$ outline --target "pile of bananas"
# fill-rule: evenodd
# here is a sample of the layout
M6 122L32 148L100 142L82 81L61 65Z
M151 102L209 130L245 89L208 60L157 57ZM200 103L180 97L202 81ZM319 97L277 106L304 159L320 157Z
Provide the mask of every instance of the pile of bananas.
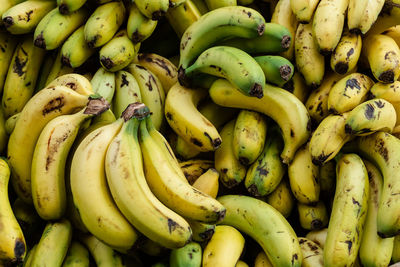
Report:
M0 0L0 91L0 267L21 266L31 267L92 266L214 267L387 266L400 261L400 0L134 0Z

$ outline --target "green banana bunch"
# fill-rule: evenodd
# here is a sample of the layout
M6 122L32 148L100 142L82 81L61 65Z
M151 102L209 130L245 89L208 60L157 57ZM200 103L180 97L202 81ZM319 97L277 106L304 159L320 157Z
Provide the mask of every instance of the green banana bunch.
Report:
M195 242L190 242L181 248L175 249L171 251L169 261L169 266L172 267L199 267L201 266L202 258L202 250L201 245Z
M133 43L138 43L142 42L151 36L155 29L157 25L157 21L148 18L141 13L135 3L132 3L129 8L128 20L126 28L128 37L132 40Z

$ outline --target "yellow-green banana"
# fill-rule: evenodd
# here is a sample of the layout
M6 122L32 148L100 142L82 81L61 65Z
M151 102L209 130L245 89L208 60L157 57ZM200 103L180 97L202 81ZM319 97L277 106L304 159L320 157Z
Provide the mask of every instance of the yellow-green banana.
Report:
M4 91L3 90L4 82L5 82L9 67L14 54L14 51L18 43L18 39L14 36L9 33L5 31L0 31L0 46L4 49L0 49L0 92Z
M204 0L207 5L208 9L210 10L214 10L222 7L231 6L236 6L237 4L237 0Z
M72 241L64 260L63 263L62 267L89 267L89 254L88 249L83 246L80 242L73 240L75 241Z
M368 31L377 19L384 5L385 1L383 0L367 1L369 0L349 0L347 15L347 24L349 29L354 32L360 32L363 34L367 33Z
M381 82L378 82L374 84L371 88L369 92L370 96L370 98L382 98L386 100L392 104L396 111L396 126L400 124L400 81L394 81L396 82L386 84Z
M166 14L166 18L171 26L178 36L180 39L187 28L201 17L203 13L202 14L197 5L192 0L186 0L183 4L173 8L169 8Z
M260 251L257 255L254 262L254 267L273 267L272 263L270 261L264 251Z
M329 218L325 204L321 201L318 201L315 205L311 205L305 204L298 202L297 205L299 220L300 224L303 229L312 230L318 230L322 228L327 226Z
M0 106L0 153L4 153L7 147L8 139L9 133L8 135L7 130L6 121L3 109Z
M134 76L130 73L121 69L120 71L116 72L114 76L115 76L115 91L113 99L113 104L112 108L115 115L117 117L121 116L122 113L130 103L138 102L142 102L142 98L140 90L139 85ZM111 76L108 73L107 76ZM103 88L106 89L108 88Z
M305 80L302 75L298 72L297 71L293 73L292 79L285 83L282 87L283 88L287 90L296 96L302 103L306 103L306 102L311 90L311 88L306 85Z
M266 196L265 201L277 210L286 218L288 218L291 213L293 208L295 204L295 199L291 191L289 182L288 182L287 178L284 177L280 182L273 192Z
M193 184L198 177L204 173L210 168L214 167L214 161L210 160L200 159L191 159L193 160L184 161L179 163L182 170L186 178L190 184Z
M35 244L27 253L23 263L22 267L29 267L31 264L33 257L34 254L36 250L37 246L37 244Z
M328 228L322 228L324 229L317 230L313 230L308 232L306 236L306 238L312 241L317 244L317 245L323 249L324 249L325 244L328 231ZM335 164L336 166L336 163Z
M170 1L168 0L135 0L135 2L137 6L141 13L150 19L155 20L160 20L165 14L168 10L170 5Z
M295 15L297 19L300 23L307 23L311 22L311 20L314 14L315 8L316 10L318 3L321 1L317 0L290 0L290 3L292 11Z
M134 2L130 4L129 10L127 24L126 28L128 37L132 40L133 43L137 43L142 42L152 35L157 25L157 21L148 18L141 13Z
M172 250L170 254L169 261L169 266L172 267L200 267L202 262L202 249L199 243L193 242L186 244L184 247ZM232 251L228 252L232 254Z
M210 224L204 223L197 221L187 219L189 220L187 220L192 230L193 236L192 234L192 239L195 241L199 242L208 241L212 236L214 234L216 225L214 224Z
M303 237L299 237L299 242L303 256L303 261L301 266L306 267L323 267L324 265L323 251L321 247L320 247L315 243L313 241Z
M284 57L280 56L259 56L254 58L261 67L265 75L266 82L271 83L280 87L281 87L293 77L294 71L294 67L292 63Z
M108 71L103 68L99 68L95 73L93 77L90 82L91 82L93 90L93 93L97 94L103 97L110 103L113 101L116 88L116 74ZM125 82L121 84L125 84L124 85L128 82L128 86L129 85L129 81L125 81ZM121 109L121 111L117 117L121 116L122 111ZM115 108L115 104L113 102L113 109ZM120 77L122 83L122 76L121 78Z
M7 10L20 3L24 1L25 0L2 0L0 4L1 8L0 9L0 14L2 14L7 11ZM0 25L2 25L2 21L0 19Z
M60 76L56 78L47 85L47 88L58 86L64 86L71 89L80 94L88 96L94 93L93 92L93 91L91 83L87 78L82 75L74 73L68 73L70 74L65 74Z
M85 4L87 0L57 0L57 5L60 13L65 15L75 11L79 9Z

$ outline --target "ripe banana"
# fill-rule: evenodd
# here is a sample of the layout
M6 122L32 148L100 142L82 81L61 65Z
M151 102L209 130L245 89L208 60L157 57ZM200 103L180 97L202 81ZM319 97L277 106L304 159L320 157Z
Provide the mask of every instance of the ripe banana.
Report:
M20 112L33 94L40 68L42 62L45 54L45 51L34 46L32 40L32 36L26 36L16 48L8 70L6 79L4 83L2 101L2 105L6 118Z
M305 23L305 24L310 22L314 14L315 9L316 9L319 2L319 0L290 0L290 3L292 11L295 15L297 19L300 23Z
M152 35L157 25L157 21L148 18L141 13L134 2L129 6L129 11L126 29L127 30L127 34L130 39L134 43L138 43L142 42Z
M194 2L190 0L186 0L183 4L173 8L169 8L166 14L166 18L173 29L176 33L180 39L188 27L200 18L202 14L198 7ZM208 11L207 6L204 7L207 9L206 14ZM203 2L204 6L206 4Z
M306 238L300 236L299 241L299 242L303 256L303 260L302 265L304 267L323 267L324 265L323 250L317 244L310 240Z
M312 27L313 35L317 44L319 51L323 54L330 54L335 48L339 42L342 35L346 11L348 6L349 0L321 0L318 5L315 11L314 16L312 23Z
M48 84L47 87L48 88L59 86L64 86L71 89L80 94L88 96L93 94L93 91L91 83L87 78L79 74L73 73L69 73L71 74L66 74L58 77Z
M60 13L65 15L75 11L81 8L86 2L86 0L57 0L57 4Z
M0 14L2 14L7 11L7 10L20 3L24 1L25 0L2 0L1 3ZM0 19L0 25L2 25L2 21Z
M328 231L328 228L324 228L320 230L314 230L307 233L306 238L312 241L317 244L317 245L323 249L325 244ZM336 163L335 164L336 166Z
M312 205L304 204L299 202L297 203L298 215L299 221L302 228L308 230L318 230L322 228L327 226L329 218L329 214L327 213L327 209L323 201L319 201L314 205L316 206Z
M126 11L124 5L121 1L113 1L101 5L97 7L87 20L85 24L84 31L85 39L89 47L94 48L102 46L112 39L112 38L122 24L125 18Z
M0 231L0 262L9 263L15 265L21 263L24 259L26 255L26 244L23 232L15 216L11 207L8 192L8 187L10 176L10 170L7 162L2 158L0 160L0 200L2 204L2 208L0 212L0 223L2 227Z
M207 5L207 6L209 10L214 10L222 7L233 6L237 6L237 0L204 0Z
M379 170L371 162L364 160L364 163L368 174L370 190L369 189L370 194L369 194L367 215L361 241L359 252L360 260L363 266L388 266L390 262L392 254L394 242L394 237L390 238L382 238L377 233L377 216L379 201L381 197L383 185L383 178Z
M364 74L358 72L347 75L338 81L331 89L329 93L327 105L330 112L336 114L342 114L346 112L351 110L366 100L368 96L367 94L370 89L374 84L374 82L371 78Z
M303 77L299 72L295 72L293 75L292 79L285 83L282 87L283 88L288 91L295 95L301 102L305 104L310 93L311 89L307 86Z
M99 128L93 131L84 138L77 148L73 155L70 174L70 181L74 204L78 210L83 223L92 234L107 244L114 247L123 249L132 247L138 236L137 232L133 228L122 214L115 204L107 185L107 180L105 176L105 160L108 147L121 128L124 120L121 118L112 123ZM81 177L86 177L86 179L81 179ZM95 197L96 201L91 201Z
M187 220L192 230L192 239L197 242L199 242L208 241L213 235L214 234L216 225L214 224L209 224L200 222L193 220L187 219L189 220Z
M396 126L400 124L400 81L396 81L393 83L386 84L384 83L378 82L374 84L371 88L369 93L371 99L376 98L382 98L386 100L392 104L396 111Z
M358 31L365 35L368 31L377 19L384 5L385 1L383 0L377 0L373 1L365 0L349 0L348 10L347 15L347 20L348 28L352 31Z
M0 49L0 92L2 92L3 88L11 61L13 57L15 48L16 47L18 43L18 39L16 38L12 35L4 31L0 31L0 46L4 49Z
M279 126L281 130L285 145L281 155L282 161L287 164L291 161L297 149L304 144L310 135L310 117L303 103L292 94L283 89L266 84L264 87L264 97L261 99L245 96L230 83L225 80L221 79L214 82L210 88L209 93L212 99L216 104L229 107L253 110L264 114L272 118Z
M221 138L215 126L200 113L197 107L198 102L207 96L207 91L205 90L186 88L177 83L171 87L165 100L165 105L164 110L166 119L171 128L183 139L187 142L195 146L198 150L203 152L216 150L221 144Z
M45 227L39 242L35 250L30 267L42 267L47 265L50 266L61 266L66 255L71 242L73 229L71 224L67 219L63 219L58 221L48 222Z
M114 96L114 95L116 88L116 77L115 73L111 72L108 71L103 68L99 68L95 73L93 77L90 82L91 82L93 90L94 93L99 95L106 99L108 103L112 103ZM118 116L119 117L122 112L123 111L121 111ZM113 107L114 109L115 105L113 102ZM121 77L121 82L122 80L122 75Z
M16 5L12 7L2 14L2 18L3 24L8 31L13 34L24 34L32 32L39 23L44 16L57 6L54 1L46 1L28 0Z
M284 165L280 160L279 155L283 148L283 141L278 129L275 128L268 132L264 147L262 152L255 162L251 165L247 171L245 180L244 182L245 186L252 196L264 196L273 192L277 188L287 170Z
M77 10L66 15L61 14L58 9L58 6L44 16L40 21L36 27L34 33L34 45L40 48L48 50L52 50L62 45L62 44L68 37L71 34L80 26L84 24L89 14L87 9L83 7Z
M336 170L337 176L336 189L328 229L326 240L324 247L324 264L326 267L335 266L352 266L356 259L361 242L368 205L369 187L368 174L361 158L356 154L342 154L337 161Z
M89 267L89 253L87 249L79 242L74 240L75 241L72 241L64 260L62 267Z
M225 195L217 199L226 207L227 212L222 224L232 226L253 238L263 249L274 266L296 266L300 267L303 258L298 240L296 234L286 219L278 211L268 204L260 200L248 196L234 195ZM269 230L274 229L273 232Z
M379 98L376 98L371 100L363 102L348 113L346 120L345 129L346 132L353 135L359 135L359 136L372 134L374 132L378 131L387 132L391 132L395 126L396 122L396 111L391 103L383 99Z
M95 49L89 47L85 40L84 31L84 25L82 25L69 36L62 46L61 50L62 58L61 57L62 64L72 68L76 68L79 67L89 59L96 51Z
M192 186L198 190L214 198L216 198L218 193L219 185L219 174L216 169L212 168L210 168L204 173L196 179Z
M325 61L324 56L319 53L317 45L315 41L315 35L312 30L312 24L299 24L297 28L294 42L295 56L296 66L298 70L303 76L306 82L307 86L314 88L318 87L322 82L324 76L325 70Z
M391 37L396 42L399 47L400 43L400 25L396 25L396 26L391 27L385 30L382 34Z
M292 79L294 72L294 67L292 63L284 57L278 56L259 56L254 58L261 67L265 75L266 82L271 83L278 86L278 87L282 87L285 83Z
M137 7L143 15L144 15L150 19L155 20L160 20L165 14L168 10L170 5L170 1L168 0L135 0Z
M270 261L264 251L260 251L257 255L255 259L254 266L255 267L273 267L272 263Z
M180 72L184 72L197 57L205 50L218 41L230 38L237 37L252 38L263 34L265 26L265 20L261 14L250 8L239 6L229 6L213 10L200 17L197 21L187 28L181 39L180 46Z
M57 116L70 113L84 107L88 101L88 97L78 93L64 86L56 86L41 90L30 99L24 107L19 116L14 129L9 138L7 155L12 172L12 183L18 196L28 203L32 203L30 175L31 177L31 162L36 142L44 126L51 120Z
M104 87L104 83L102 83L102 88L98 88L104 92L109 91L110 98L112 98L113 104L112 108L114 113L116 117L120 117L127 106L131 103L142 102L142 97L138 82L133 75L129 72L121 70L112 75L115 79L115 92L113 92L113 96L111 96L112 87L111 81L112 77L111 77L111 73L107 73L105 79L110 80L110 88Z
M15 127L16 122L18 119L20 113L18 113L10 117L5 121L5 125L4 125L7 135L10 135L14 129ZM2 108L1 109L2 111Z
M214 161L210 160L198 159L191 159L193 160L184 161L179 163L182 170L186 178L190 184L194 183L196 179L204 173L210 168L214 167Z
M166 97L165 92L159 79L150 71L144 67L140 65L132 63L128 66L128 70L135 78L139 86L141 95L142 102L149 108L152 113L152 119L155 126L158 131L164 126L165 120L164 112L166 101Z
M202 250L201 245L195 242L192 242L187 244L184 247L172 250L170 254L169 261L169 266L174 267L199 267L201 266L202 258Z
M357 65L361 52L362 44L362 40L361 35L351 32L345 29L339 42L332 54L330 60L330 66L336 73L340 74L345 75Z
M380 12L379 16L375 23L373 23L371 27L366 33L367 36L375 34L379 34L391 27L397 25L400 17L400 10L399 6L400 2L399 0L393 0L391 1L385 1L385 2L382 9L385 12Z
M292 192L291 193L290 185L287 179L285 177L281 179L281 180L277 187L276 187L274 191L265 197L265 202L266 202L277 210L286 218L290 217L291 211L292 211L295 204L295 199Z

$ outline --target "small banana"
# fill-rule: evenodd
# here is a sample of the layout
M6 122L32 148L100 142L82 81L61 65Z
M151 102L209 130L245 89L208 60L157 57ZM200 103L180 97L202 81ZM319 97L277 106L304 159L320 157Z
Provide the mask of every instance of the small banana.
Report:
M57 0L57 5L60 13L65 15L75 11L79 9L85 4L87 0Z
M142 97L139 85L137 81L133 75L129 72L121 70L112 75L115 77L115 91L113 97L110 95L113 101L113 107L112 105L113 112L116 117L121 117L122 113L130 103L142 102ZM99 89L105 93L107 89L111 95L112 88L104 87L104 89ZM111 74L107 74L108 78L105 79L111 79ZM111 82L110 80L110 85L112 85Z
M313 230L308 232L306 236L306 238L312 241L317 244L317 245L323 249L324 249L325 244L328 231L328 228L322 228L324 229L317 230ZM336 163L335 164L336 166Z
M199 243L193 242L186 244L184 247L172 250L170 254L169 261L169 266L174 267L199 267L201 266L202 258L202 249Z
M254 239L263 249L274 266L287 266L300 267L303 259L300 247L296 234L286 219L278 211L268 204L260 200L248 196L238 195L225 195L217 199L226 207L227 212L222 224L231 226L245 233ZM274 229L273 233L266 229ZM283 245L286 249L281 249Z
M198 221L187 219L189 220L187 220L192 230L193 236L192 234L192 239L195 241L199 242L208 241L213 235L214 234L216 225L215 224L211 224L203 223Z
M99 68L95 73L93 77L90 81L93 89L93 92L103 97L110 103L113 101L116 88L116 74L108 71L103 68ZM115 108L115 104L113 102L113 108ZM122 112L122 111L118 114L118 118ZM120 78L122 82L122 75ZM132 101L135 102L137 101Z
M303 254L303 259L302 266L305 267L323 267L324 265L323 250L317 244L310 240L306 238L300 236L299 241L300 246Z
M125 18L125 14L126 10L122 1L113 1L101 5L97 7L87 20L85 24L84 31L85 39L89 47L93 48L100 47L110 41L119 28L122 24Z
M209 10L214 10L222 7L233 6L237 6L237 0L204 0L206 3Z
M306 142L310 134L311 127L309 115L304 105L297 97L283 89L267 84L264 87L264 95L261 99L253 97L245 96L230 83L222 78L213 83L209 91L212 100L217 104L222 106L253 110L262 113L272 118L279 126L281 130L285 145L281 155L282 161L287 164L292 160L297 149Z
M152 35L157 25L157 21L148 18L141 13L134 2L129 6L129 11L126 29L128 37L132 40L133 43L138 43L142 42Z
M205 267L221 266L222 267L234 266L238 260L244 248L245 243L245 239L239 231L233 227L228 225L219 225L215 227L215 232L211 238L208 242L204 249L202 262L202 266Z
M361 35L356 34L351 32L345 29L340 40L333 52L330 59L330 66L336 73L344 75L346 74L356 66L361 53L362 44L362 40Z
M287 179L287 178L284 177L275 189L275 190L265 197L265 202L266 202L280 212L285 218L289 217L292 211L295 204L295 199L292 192L291 193L290 185Z
M219 174L216 169L212 168L211 168L206 171L206 172L199 176L196 180L192 185L193 187L202 192L214 198L216 198L218 193L219 185Z
M312 24L299 24L296 31L295 39L294 43L296 67L303 76L305 80L307 85L315 88L319 86L322 82L325 72L325 61L324 56L319 53L317 45L315 41L315 35L312 30Z
M292 11L295 15L297 19L300 23L307 23L311 22L311 20L314 14L315 8L316 10L318 3L321 1L317 0L290 0L290 3Z
M371 78L364 74L356 73L358 72L347 75L341 79L333 86L329 92L328 100L327 104L328 106L328 110L332 113L338 114L342 114L353 109L358 105L366 100L368 96L367 94L371 87L373 86L374 82Z
M40 48L48 50L52 50L62 45L62 44L69 36L71 34L85 22L89 14L87 9L83 7L77 10L66 15L60 14L57 6L56 8L47 13L40 21L36 27L34 33L34 45Z
M400 81L396 81L393 83L389 83L387 84L380 82L375 83L371 88L369 93L371 99L374 98L382 98L391 103L395 109L396 111L396 126L400 124Z
M325 204L321 201L319 201L314 205L316 206L312 205L304 204L299 202L297 203L298 215L300 224L303 229L312 230L318 230L327 226L329 218Z
M278 86L278 87L282 87L285 83L292 79L294 72L294 67L292 63L284 57L278 56L259 56L254 58L261 67L265 75L266 82L271 83Z
M352 31L359 31L363 34L367 33L368 31L377 19L384 5L385 1L383 0L367 1L369 0L349 0L348 10L347 15L347 20L348 28Z
M169 0L135 0L137 7L143 15L144 15L150 19L155 20L160 20L165 14L168 10L170 5Z
M201 159L191 159L193 160L184 161L179 163L180 166L186 178L190 184L194 183L196 179L204 173L210 168L214 167L214 161Z
M16 5L12 7L2 14L2 18L3 24L8 31L13 34L24 34L32 32L39 23L44 16L57 6L54 1L46 1L28 0Z
M14 129L15 127L16 122L18 119L20 113L18 113L10 117L6 120L4 125L7 135L10 135Z
M75 241L72 241L64 260L62 267L89 267L89 254L88 249L86 249L80 242L73 240Z
M369 184L367 171L361 158L355 154L344 154L337 160L336 170L337 176L336 189L328 229L326 240L324 247L324 264L326 267L335 266L351 266L355 262L361 242L367 211L367 205L369 193Z
M181 38L187 28L200 18L202 14L197 5L191 0L186 0L184 3L176 7L169 8L166 14L166 18L173 29L179 38ZM203 2L204 6L206 4ZM206 6L207 12L208 10Z

